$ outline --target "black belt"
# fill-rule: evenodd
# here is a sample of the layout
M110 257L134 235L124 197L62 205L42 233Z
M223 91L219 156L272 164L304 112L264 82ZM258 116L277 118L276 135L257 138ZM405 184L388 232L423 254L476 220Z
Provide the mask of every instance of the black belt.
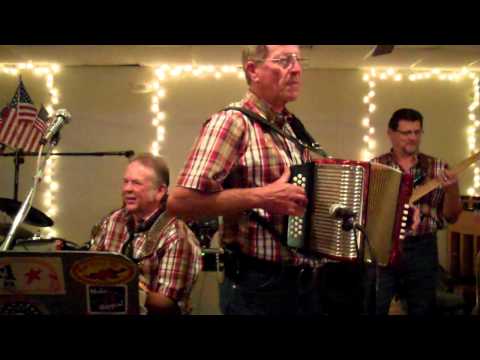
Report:
M407 236L404 241L408 243L417 243L423 241L436 239L436 234L432 233L427 233L425 234L418 235L412 236Z
M242 254L238 254L238 261L241 269L267 273L270 272L282 273L296 275L305 267L296 266L286 263L269 261L260 259Z

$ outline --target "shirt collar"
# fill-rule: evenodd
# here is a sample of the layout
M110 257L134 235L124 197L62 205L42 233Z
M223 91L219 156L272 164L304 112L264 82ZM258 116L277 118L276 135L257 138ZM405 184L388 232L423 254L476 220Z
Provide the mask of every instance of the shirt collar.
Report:
M260 114L262 116L269 121L273 123L279 127L282 128L288 120L291 115L289 111L285 108L279 113L275 112L269 104L264 100L260 98L255 94L249 90L246 97L246 101L254 106Z
M393 148L391 148L390 152L391 162L399 166L399 163L396 155L394 152ZM419 163L419 155L418 153L414 155L414 163L412 167L413 168L417 167Z
M148 231L153 224L160 215L164 212L164 208L162 207L157 209L147 216L143 218L135 225L134 219L132 215L128 213L128 212L125 208L124 211L126 216L127 222L127 227L131 230L135 232L143 232Z

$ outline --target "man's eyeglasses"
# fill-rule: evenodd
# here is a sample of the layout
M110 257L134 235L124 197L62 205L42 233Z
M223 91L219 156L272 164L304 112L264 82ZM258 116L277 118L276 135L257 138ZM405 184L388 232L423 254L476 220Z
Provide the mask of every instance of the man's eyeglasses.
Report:
M300 56L294 53L291 53L277 58L269 59L267 60L273 62L279 65L283 68L286 69L294 65L296 60L302 67L306 65L306 59L304 58L298 57ZM263 61L267 61L266 59Z
M397 130L395 131L404 136L406 136L412 135L419 136L421 135L425 132L422 130L417 130L403 131Z

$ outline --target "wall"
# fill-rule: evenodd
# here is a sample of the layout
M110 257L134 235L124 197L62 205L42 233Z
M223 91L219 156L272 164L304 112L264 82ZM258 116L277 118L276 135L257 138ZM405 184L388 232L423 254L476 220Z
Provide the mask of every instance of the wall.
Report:
M72 114L72 122L63 129L59 152L88 152L133 150L137 153L148 151L155 136L155 129L151 124L150 95L132 93L132 86L153 79L153 71L147 68L113 67L64 68L56 77L56 85L60 91L60 107L67 108ZM377 110L371 120L377 128L377 155L390 149L385 133L388 120L392 112L401 107L418 108L425 115L425 132L422 149L447 161L453 165L468 156L466 140L467 107L470 102L471 84L469 80L457 83L426 80L422 82L377 82ZM306 70L303 93L299 100L290 107L303 121L312 134L333 157L359 159L364 131L360 123L367 110L361 100L367 91L367 84L362 81L362 72L354 70L348 71ZM60 212L54 219L60 237L79 243L88 241L91 227L104 215L119 206L122 173L127 161L125 157L61 157L58 163L56 177L60 185L57 201ZM245 90L245 83L236 77L219 79L173 79L165 85L167 94L160 107L167 113L166 132L163 155L168 158L173 183L203 122L210 114L242 96ZM0 197L13 197L13 158L0 158ZM25 73L23 78L28 91L37 105L48 100L44 80ZM0 105L6 104L12 97L17 84L15 78L0 73ZM21 169L20 199L23 199L32 181L33 159L28 159ZM441 263L446 265L446 241L443 233L439 242ZM470 173L461 178L463 193L471 182ZM33 206L45 211L41 200L42 186Z

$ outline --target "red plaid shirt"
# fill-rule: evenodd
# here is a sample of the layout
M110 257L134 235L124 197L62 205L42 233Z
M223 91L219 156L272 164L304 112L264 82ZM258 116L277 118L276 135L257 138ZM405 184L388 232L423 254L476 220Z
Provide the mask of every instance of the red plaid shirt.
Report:
M445 224L443 216L443 208L444 190L439 188L420 199L416 205L421 209L421 221L417 231L411 235L421 235L435 233L443 228ZM410 174L416 182L415 186L421 185L430 180L438 177L443 170L448 168L447 164L439 160L425 154L419 153L417 157L417 162L410 170ZM372 160L389 166L397 169L403 171L396 161L394 154L391 152L380 156Z
M183 313L187 310L189 297L193 286L201 270L201 250L194 235L182 221L173 218L157 233L152 234L149 230L136 233L133 242L133 257L139 259L145 258L139 264L140 280L153 292L159 292L177 302ZM129 215L124 208L114 212L102 220L99 230L92 240L92 250L97 251L121 252L122 247L129 237L128 230ZM152 249L152 240L156 243ZM147 242L147 234L151 236Z
M177 182L178 186L209 193L219 192L225 189L263 187L277 180L287 167L304 163L310 160L308 151L301 150L293 143L279 135L271 132L265 132L259 124L250 120L240 112L229 110L214 114L204 125L191 151ZM232 218L225 216L222 241L225 244L238 243L245 254L268 261L293 263L295 266L308 260L305 257L286 248L267 230L245 215ZM274 123L286 133L295 136L288 122L292 115L286 110L279 114L272 111L268 105L249 91L242 101L229 105L235 107L244 107L258 114L269 121ZM262 209L255 209L258 213L269 221L280 234L284 232L284 216L270 214Z

